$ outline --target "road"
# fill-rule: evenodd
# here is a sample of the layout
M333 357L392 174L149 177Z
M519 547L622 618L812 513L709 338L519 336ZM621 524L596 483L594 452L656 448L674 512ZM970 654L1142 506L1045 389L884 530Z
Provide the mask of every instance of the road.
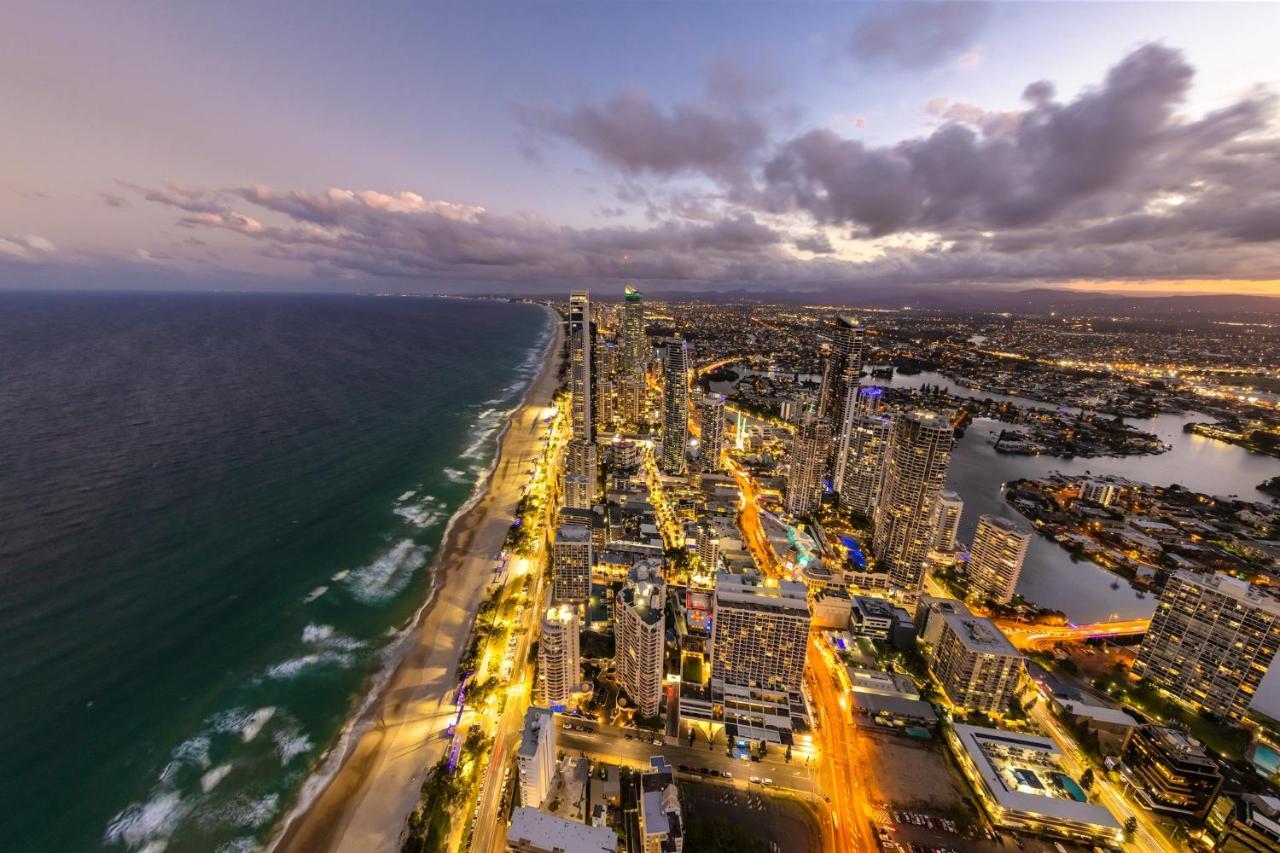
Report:
M525 663L544 609L543 600L546 590L546 577L542 569L555 527L556 508L558 504L558 476L564 441L565 419L558 413L552 426L543 464L538 469L538 481L532 488L545 490L546 498L541 522L543 535L538 538L533 555L524 559L526 568L533 573L534 582L523 617L512 629L518 641L513 656L515 663L504 709L499 717L487 712L478 720L485 730L494 732L494 747L485 770L484 782L474 814L475 820L470 849L477 851L505 851L507 821L498 812L504 794L504 773L519 742L525 713L529 705L534 679L534 666Z
M1129 843L1129 848L1143 853L1161 853L1178 849L1168 843L1148 813L1130 803L1116 786L1100 771L1095 773L1095 786L1090 792L1090 798L1106 807L1121 824L1131 815L1137 818L1137 831ZM1062 751L1062 761L1064 768L1077 780L1089 765L1083 760L1073 739L1049 710L1047 701L1039 701L1030 711L1030 717L1048 733Z
M1141 635L1146 633L1150 623L1149 618L1123 621L1096 623L1080 626L1061 626L1035 625L1004 620L993 620L1010 641L1020 649L1031 649L1042 648L1062 642L1082 641L1097 638Z

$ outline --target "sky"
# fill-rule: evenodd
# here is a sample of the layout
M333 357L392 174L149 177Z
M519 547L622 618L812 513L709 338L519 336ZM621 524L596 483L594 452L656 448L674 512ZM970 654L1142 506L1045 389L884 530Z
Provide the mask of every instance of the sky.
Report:
M774 290L1063 287L1133 293L1280 293L1279 4L646 2L428 3L221 2L213 4L47 2L11 5L0 35L0 287L213 287L466 292L641 282L653 290Z

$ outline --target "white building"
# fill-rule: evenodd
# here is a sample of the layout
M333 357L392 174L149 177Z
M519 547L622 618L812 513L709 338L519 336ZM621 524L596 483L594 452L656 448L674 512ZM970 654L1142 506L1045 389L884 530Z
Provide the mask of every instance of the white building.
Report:
M1104 507L1109 506L1117 499L1120 489L1116 484L1101 480L1086 480L1081 483L1080 495L1081 499L1097 503Z
M666 585L653 567L642 564L633 568L626 584L614 599L615 665L620 685L642 716L655 718L659 713L662 696L665 632Z
M806 516L816 512L820 505L823 488L823 477L826 465L827 454L831 444L831 431L829 422L810 412L802 418L791 447L789 474L786 493L786 510L794 516Z
M962 770L973 786L984 808L998 827L1041 835L1057 836L1088 845L1099 843L1118 846L1124 838L1121 825L1105 807L1089 802L1075 779L1068 785L1060 749L1050 738L955 723L946 736Z
M883 486L885 456L892 432L893 419L884 415L868 414L856 418L852 425L847 448L847 462L843 470L843 477L837 481L841 506L869 518L873 517Z
M988 597L999 603L1008 603L1014 594L1033 533L1031 529L1013 520L984 514L979 519L970 553L969 573L973 591L978 597Z
M1280 646L1280 601L1262 589L1226 575L1202 575L1180 570L1170 575L1134 663L1133 672L1154 682L1158 687L1196 709L1237 721L1243 718Z
M566 707L569 699L578 689L581 679L579 640L579 619L575 608L563 605L550 607L542 620L538 651L539 690L538 699L540 704L554 709Z
M584 509L591 508L595 503L598 480L597 459L597 449L594 442L584 439L573 439L567 443L565 450L565 474L563 488L564 505L571 508Z
M891 583L911 594L918 592L922 584L927 557L935 538L935 509L944 486L954 440L954 430L949 420L940 414L929 412L913 412L896 420L885 460L884 486L875 513L875 528L873 548L880 565L887 569Z
M683 813L673 773L663 758L659 756L651 759L651 769L641 774L639 805L643 853L681 853L684 849L684 838Z
M717 394L708 394L704 399L701 409L701 432L699 452L699 469L704 472L715 472L720 470L724 436L725 404L724 396Z
M520 744L517 751L517 762L522 804L540 808L552 786L556 771L556 733L553 713L550 709L531 705L526 711Z

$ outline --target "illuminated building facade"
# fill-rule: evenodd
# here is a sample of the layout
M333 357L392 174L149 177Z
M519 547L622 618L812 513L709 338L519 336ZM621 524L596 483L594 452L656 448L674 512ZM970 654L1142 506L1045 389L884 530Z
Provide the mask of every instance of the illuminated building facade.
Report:
M554 709L566 707L570 698L578 689L581 678L579 642L579 619L575 608L565 605L549 607L542 621L538 647L538 691L537 696L539 704Z
M593 560L592 532L590 526L579 524L561 524L557 530L553 550L552 583L552 602L583 606L588 600L590 592L590 577Z
M615 667L620 685L642 716L657 717L661 701L665 640L666 585L655 568L640 564L632 570L625 586L614 598Z
M686 341L676 338L668 342L665 359L663 401L663 439L661 467L664 472L675 475L683 474L685 470L685 451L688 440L688 345Z
M887 570L891 584L909 593L917 593L923 582L926 561L935 537L936 506L943 490L954 439L953 427L948 419L933 412L911 412L895 421L885 460L884 484L875 512L874 550L880 565Z
M724 436L725 408L724 396L717 394L709 394L704 398L701 408L701 441L699 451L699 469L704 472L716 472L720 470Z
M886 455L893 428L893 419L883 415L865 415L857 419L851 431L847 453L849 458L839 485L839 499L842 507L852 510L868 518L873 517L882 491Z
M979 519L970 553L969 573L972 590L977 596L989 598L1000 603L1008 603L1013 597L1032 536L1030 529L1012 520L984 514Z
M1195 709L1236 721L1243 720L1250 704L1280 645L1280 602L1267 593L1231 576L1203 575L1181 570L1170 574L1133 666L1133 672Z

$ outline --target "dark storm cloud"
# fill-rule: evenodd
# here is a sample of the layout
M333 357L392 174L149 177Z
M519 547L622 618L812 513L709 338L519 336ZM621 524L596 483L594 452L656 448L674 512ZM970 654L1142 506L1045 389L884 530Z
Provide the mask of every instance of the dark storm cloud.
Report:
M657 106L642 92L627 88L600 105L583 104L566 111L551 107L517 107L517 117L526 126L576 143L607 164L629 174L647 173L665 177L693 171L724 177L736 171L754 155L766 142L766 130L761 120L740 111L723 113L692 105L679 105L668 111ZM732 86L726 79L721 85Z
M916 69L936 66L958 57L972 47L986 20L987 10L983 4L970 2L906 2L877 4L857 25L849 42L849 50L855 61L869 65Z

